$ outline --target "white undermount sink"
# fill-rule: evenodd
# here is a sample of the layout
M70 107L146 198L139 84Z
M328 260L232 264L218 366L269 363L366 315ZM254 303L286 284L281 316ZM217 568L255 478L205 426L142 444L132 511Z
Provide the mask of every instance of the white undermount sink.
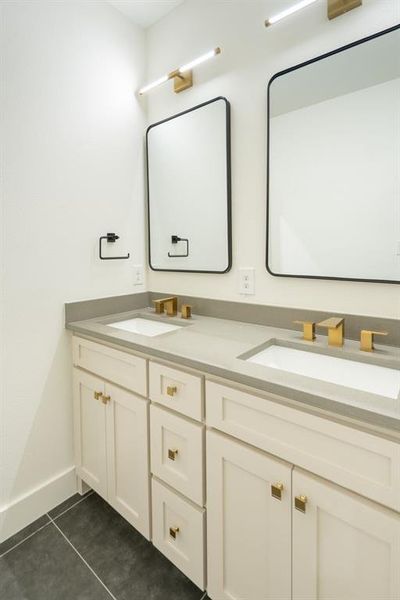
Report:
M177 330L181 328L179 325L170 324L140 317L136 317L131 319L107 324L107 326L117 329L149 337L153 337Z
M386 367L315 353L277 345L272 345L246 359L249 362L305 376L383 396L393 399L397 399L400 391L400 371Z

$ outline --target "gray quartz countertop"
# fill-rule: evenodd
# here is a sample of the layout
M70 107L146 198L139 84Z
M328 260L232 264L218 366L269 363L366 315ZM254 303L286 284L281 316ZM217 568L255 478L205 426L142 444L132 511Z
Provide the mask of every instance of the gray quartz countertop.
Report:
M257 348L261 349L275 342L281 345L388 367L399 371L400 383L400 348L377 345L375 353L360 352L358 342L347 339L343 348L328 348L326 336L319 335L314 343L305 342L300 331L296 331L196 315L186 321L178 317L156 316L151 308L69 323L67 328L78 334L113 344L185 367L199 370L210 376L215 376L284 398L299 405L299 408L316 408L338 416L352 419L373 428L389 430L398 434L400 430L400 397L394 399L261 365L243 360ZM152 338L110 327L108 323L130 319L138 316L159 320L167 323L181 325L179 329Z

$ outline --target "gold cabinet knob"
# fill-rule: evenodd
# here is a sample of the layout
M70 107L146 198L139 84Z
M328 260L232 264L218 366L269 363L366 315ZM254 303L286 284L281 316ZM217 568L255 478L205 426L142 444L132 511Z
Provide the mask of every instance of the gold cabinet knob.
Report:
M281 500L282 498L282 492L284 488L284 486L282 483L278 482L278 483L271 484L271 493L272 497L277 498L275 499Z
M105 406L111 399L112 398L108 395L102 395L102 402Z
M170 527L169 529L169 533L172 538L175 539L176 539L176 537L179 532L179 527Z
M296 509L303 513L307 512L306 511L306 505L308 501L308 500L307 496L301 495L295 497L295 503L294 501L295 509Z
M363 351L372 352L374 349L374 336L377 335L384 336L388 335L388 332L378 331L365 330L361 330L360 345L360 349Z
M94 391L94 399L99 400L101 399L103 394L101 393L103 392Z
M173 461L175 461L178 454L178 449L168 449L168 458Z
M167 385L167 395L170 395L168 396L172 397L177 394L177 386L173 385L169 385L168 387Z

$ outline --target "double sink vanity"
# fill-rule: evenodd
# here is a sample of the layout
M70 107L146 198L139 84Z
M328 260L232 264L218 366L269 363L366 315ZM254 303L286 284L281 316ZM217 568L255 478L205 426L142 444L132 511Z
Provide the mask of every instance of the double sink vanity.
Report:
M400 600L400 365L398 320L268 306L268 280L257 291L259 304L198 298L178 308L177 297L159 297L151 290L143 303L104 299L103 310L82 310L66 320L73 337L76 470L80 483L92 487L213 600ZM325 284L320 298L331 306L352 306L355 283L399 284L398 168L398 133L392 125L398 121L400 25L395 26L272 75L267 88L267 184L265 277L287 278L275 289L283 304L298 288L289 279L348 280L354 283ZM191 288L183 273L203 274L207 290L224 285L223 275L232 267L232 225L231 102L221 95L150 125L146 132L148 263L153 272L170 272L169 285ZM255 194L234 249L238 258L251 235L260 236L257 189L243 185L236 190L238 204L247 200L240 191ZM254 276L263 277L258 268L236 266L240 294L255 294ZM237 144L236 164L242 162L244 144ZM318 298L318 281L307 290ZM259 265L258 255L250 251L245 255ZM230 286L218 295L233 298ZM380 314L378 294L373 314ZM238 169L235 180L248 176ZM154 274L153 285L165 280Z
M73 334L74 408L77 476L106 500L200 588L205 589L212 600L259 600L335 598L399 600L400 594L400 365L398 349L379 345L374 353L360 350L360 341L346 340L343 347L329 346L326 335L305 341L303 332L194 314L185 306L182 320L173 307L164 315L159 300L156 309L147 308L67 323ZM307 322L304 336L315 327Z

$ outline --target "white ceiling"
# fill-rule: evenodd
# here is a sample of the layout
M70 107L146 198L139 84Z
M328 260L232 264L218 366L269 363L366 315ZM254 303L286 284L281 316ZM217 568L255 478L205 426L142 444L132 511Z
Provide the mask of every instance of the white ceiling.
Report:
M111 4L136 24L144 28L148 27L164 16L184 1L185 0L107 0L109 4Z

